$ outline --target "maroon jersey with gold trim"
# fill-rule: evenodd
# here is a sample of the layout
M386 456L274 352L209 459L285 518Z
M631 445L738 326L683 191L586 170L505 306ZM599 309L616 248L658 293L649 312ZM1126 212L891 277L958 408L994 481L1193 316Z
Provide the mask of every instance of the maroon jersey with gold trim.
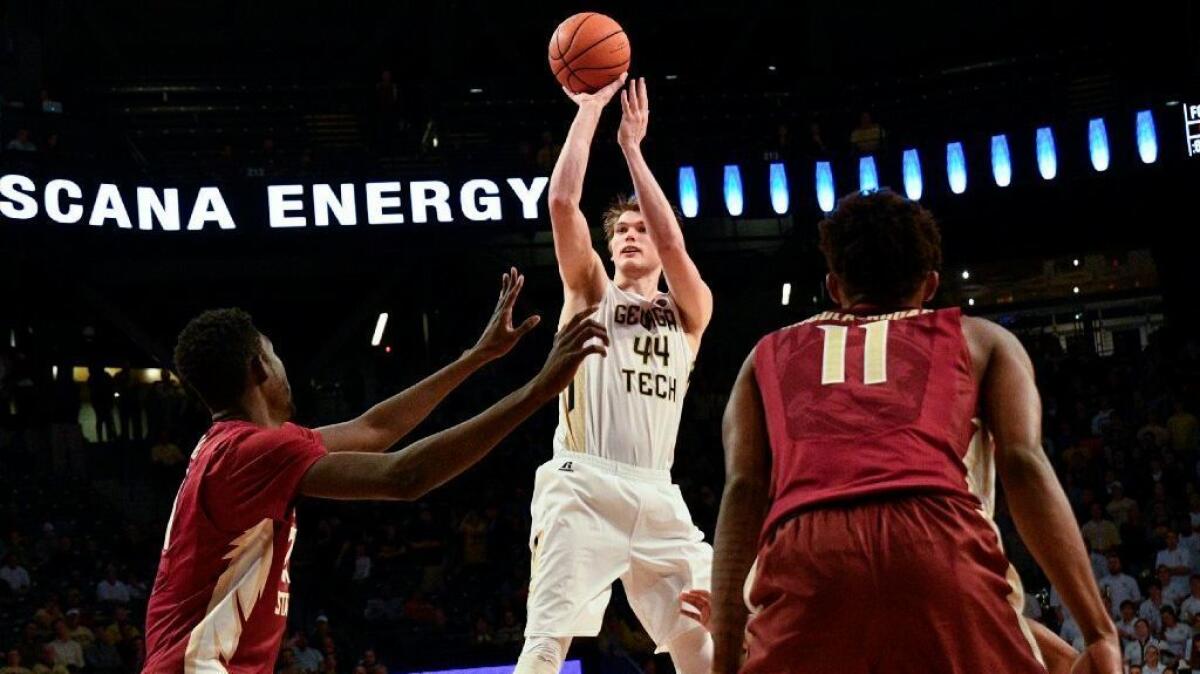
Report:
M827 312L765 336L756 347L755 371L766 414L772 457L772 503L764 528L764 534L794 512L811 507L898 492L944 492L977 501L968 488L964 460L974 431L977 387L958 309L904 311L886 314Z

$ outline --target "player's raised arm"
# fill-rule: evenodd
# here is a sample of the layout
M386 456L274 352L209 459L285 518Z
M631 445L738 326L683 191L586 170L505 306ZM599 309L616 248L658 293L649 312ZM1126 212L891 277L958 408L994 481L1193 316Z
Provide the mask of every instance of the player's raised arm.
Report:
M1009 509L1022 539L1062 598L1077 622L1088 645L1082 657L1090 665L1086 671L1108 674L1120 674L1121 660L1117 632L1097 587L1079 530L1068 501L1041 445L1041 401L1036 387L1032 363L1016 337L999 326L983 320L968 319L968 336L989 354L981 385L986 421L995 439L997 471L1006 492Z
M589 307L573 317L557 336L543 369L529 382L477 416L390 454L347 452L329 454L318 460L306 474L300 486L300 493L306 496L347 500L412 500L420 497L466 470L477 462L517 426L564 389L571 380L583 358L594 353L605 354L608 337L603 327L587 317L597 308ZM603 343L587 342L598 337Z
M382 452L394 445L427 417L440 402L469 376L489 362L507 354L520 338L534 328L541 319L534 314L514 328L512 324L513 307L524 284L524 277L513 268L502 276L500 296L492 316L477 343L453 362L411 387L379 403L355 419L317 429L329 451Z
M770 474L770 452L763 404L757 387L754 368L755 351L751 351L733 387L723 420L723 439L726 457L726 480L715 535L711 629L714 641L714 672L734 674L741 666L743 640L748 611L743 600L743 587L758 548L758 538L767 511Z
M626 159L648 233L657 248L671 293L683 315L686 332L698 339L709 323L713 309L713 295L687 252L680 225L666 196L651 171L641 151L641 142L645 137L648 125L649 109L645 78L636 78L621 92L622 120L618 133L618 142Z
M564 318L582 306L596 303L602 295L606 277L601 259L593 247L589 228L580 208L580 200L593 137L604 107L625 81L625 74L594 94L572 94L563 89L579 107L553 171L549 186L549 207L556 255L567 298L564 308Z

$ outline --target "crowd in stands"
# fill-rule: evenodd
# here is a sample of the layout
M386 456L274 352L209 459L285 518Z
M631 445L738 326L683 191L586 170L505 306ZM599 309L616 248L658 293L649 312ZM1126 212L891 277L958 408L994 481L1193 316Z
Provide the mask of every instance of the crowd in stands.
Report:
M60 367L57 379L33 339L0 352L0 472L11 487L0 496L0 647L9 662L0 674L136 671L143 655L142 622L167 516L190 449L205 428L204 414L171 377L145 382L128 368L91 369L88 383L78 383ZM418 504L301 502L298 520L301 532L291 562L293 583L288 632L278 664L283 672L380 672L513 662L521 645L529 567L529 504L534 468L548 457L555 416L551 409L526 423L479 466ZM1060 475L1091 552L1095 573L1121 631L1127 660L1143 673L1180 672L1200 659L1200 500L1200 423L1194 413L1200 370L1200 348L1171 348L1160 330L1145 349L1104 356L1065 351L1056 337L1029 338L1044 404L1045 446ZM701 355L688 397L674 471L697 523L711 537L723 482L719 419L739 355L715 349ZM576 651L594 671L628 672L667 669L618 592L600 640L578 640ZM996 511L1008 554L1025 582L1028 612L1079 647L1080 631L1016 535L1001 498ZM479 374L413 434L452 424L495 400L514 384L502 371ZM332 420L312 411L356 409L366 404L341 386L339 404L315 404L298 383L301 421L315 426ZM434 353L382 390L392 390L430 370L448 354ZM103 418L83 439L87 409Z

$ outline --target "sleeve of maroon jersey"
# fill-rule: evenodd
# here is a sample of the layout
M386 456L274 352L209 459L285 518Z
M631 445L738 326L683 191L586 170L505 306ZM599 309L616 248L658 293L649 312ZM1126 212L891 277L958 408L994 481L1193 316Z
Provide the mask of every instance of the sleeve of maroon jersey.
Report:
M218 473L205 480L205 500L216 523L222 528L240 531L266 518L285 520L298 492L299 484L311 466L327 453L320 435L311 429L288 423L279 428L257 431L235 442Z

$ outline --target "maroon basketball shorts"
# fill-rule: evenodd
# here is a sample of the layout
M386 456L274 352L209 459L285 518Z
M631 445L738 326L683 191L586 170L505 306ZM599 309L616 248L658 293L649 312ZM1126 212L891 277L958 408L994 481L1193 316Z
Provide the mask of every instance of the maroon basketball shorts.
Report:
M922 494L848 503L806 511L781 524L761 547L749 600L755 611L747 633L748 658L742 674L930 674L1045 674L1041 656L1020 614L1025 595L1004 554L996 529L973 502L953 496Z

